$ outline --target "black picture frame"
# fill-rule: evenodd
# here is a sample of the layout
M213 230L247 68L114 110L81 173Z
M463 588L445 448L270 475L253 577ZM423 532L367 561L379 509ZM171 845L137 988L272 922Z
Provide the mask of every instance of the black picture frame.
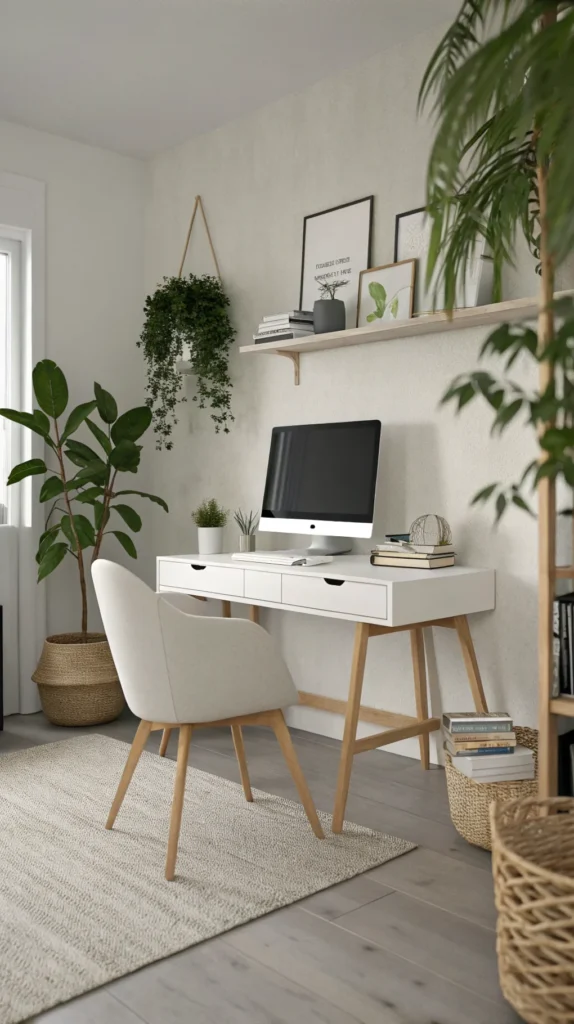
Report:
M416 208L396 214L395 219L394 251L393 261L396 263L399 262L398 249L399 239L400 223L401 219L405 218L414 214L426 212L428 207L423 206Z
M305 264L307 233L307 225L310 220L331 214L343 209L360 204L369 203L368 229L367 252L367 266L359 269L370 269L372 261L372 246L373 230L374 208L374 195L365 196L365 197L335 206L304 217L303 226L301 267L299 302L299 308L302 309L305 274Z

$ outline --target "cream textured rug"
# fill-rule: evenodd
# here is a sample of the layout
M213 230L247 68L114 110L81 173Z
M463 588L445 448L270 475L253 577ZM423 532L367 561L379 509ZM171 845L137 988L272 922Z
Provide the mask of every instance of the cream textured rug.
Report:
M176 880L168 883L163 878L175 762L147 752L142 756L113 831L106 831L103 826L129 750L127 743L92 735L0 755L0 1022L13 1024L134 970L365 871L413 849L414 844L350 824L340 837L329 832L330 816L320 815L328 838L316 840L299 804L256 790L253 804L246 803L240 785L197 770L188 771Z

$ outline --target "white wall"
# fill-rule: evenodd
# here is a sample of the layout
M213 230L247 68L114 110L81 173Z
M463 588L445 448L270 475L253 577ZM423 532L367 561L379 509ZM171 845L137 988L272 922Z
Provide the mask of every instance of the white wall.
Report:
M46 182L47 300L47 332L46 355L62 365L70 386L71 404L91 399L94 379L113 392L123 409L143 402L144 375L136 344L142 321L144 210L147 170L142 162L0 121L0 169ZM80 629L79 592L75 566L70 558L48 581L48 632ZM97 613L92 606L92 625L97 628Z
M201 498L214 495L229 507L260 505L270 430L274 424L379 417L384 425L376 532L406 529L417 515L433 510L448 517L462 562L497 568L497 612L475 616L471 623L490 707L509 708L519 723L536 723L536 524L525 515L514 511L494 532L491 512L468 508L471 496L482 485L519 474L535 450L530 431L516 426L500 441L489 438L490 416L474 408L458 419L437 404L452 376L474 366L484 333L478 330L312 354L302 358L302 385L294 389L290 364L281 358L232 355L235 425L230 436L214 435L208 416L189 404L182 408L174 451L153 456L153 485L172 505L169 526L155 518L154 552L194 551L196 540L188 513ZM262 315L297 306L303 215L375 193L374 263L392 262L395 213L422 205L429 127L415 118L417 87L434 39L429 35L409 43L157 158L152 165L151 199L147 217L146 280L150 291L163 275L176 272L195 193L202 193L238 331L238 345L247 343ZM354 627L346 623L268 611L262 621L280 640L299 688L340 697L346 696ZM413 712L409 641L400 635L371 642L363 702L398 711ZM466 709L470 702L455 637L448 630L428 638L433 711ZM532 294L537 280L526 253L521 253L518 267L507 275L507 297ZM306 708L292 712L292 723L340 736L342 720ZM197 237L186 269L212 272L205 243ZM411 739L395 749L417 755L418 742ZM528 380L523 367L516 366L514 378ZM228 549L235 547L234 529L228 528Z

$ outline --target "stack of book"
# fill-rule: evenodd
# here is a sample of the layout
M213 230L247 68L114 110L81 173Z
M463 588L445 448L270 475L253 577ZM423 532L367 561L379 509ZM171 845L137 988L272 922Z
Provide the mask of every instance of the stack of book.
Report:
M387 540L383 543L376 545L371 554L371 564L377 566L388 566L404 568L432 569L449 567L455 565L455 553L453 545L421 545L402 540Z
M445 749L451 756L453 766L475 782L493 782L534 779L535 765L533 752L517 743L512 718L506 713L470 712L443 714L443 729L445 737Z
M314 333L313 320L313 312L301 310L295 310L285 313L275 314L264 317L258 328L258 333L253 335L253 340L257 343L282 340L288 340L306 336Z
M555 598L553 608L554 659L553 666L553 684L552 695L556 697L562 694L574 697L574 593L569 593Z

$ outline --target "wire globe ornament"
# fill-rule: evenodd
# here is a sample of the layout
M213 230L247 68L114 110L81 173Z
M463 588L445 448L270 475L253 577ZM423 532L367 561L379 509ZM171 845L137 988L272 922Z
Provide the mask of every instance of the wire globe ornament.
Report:
M449 524L445 518L435 514L426 514L417 518L412 524L410 528L410 541L415 544L438 546L452 544L452 532Z

